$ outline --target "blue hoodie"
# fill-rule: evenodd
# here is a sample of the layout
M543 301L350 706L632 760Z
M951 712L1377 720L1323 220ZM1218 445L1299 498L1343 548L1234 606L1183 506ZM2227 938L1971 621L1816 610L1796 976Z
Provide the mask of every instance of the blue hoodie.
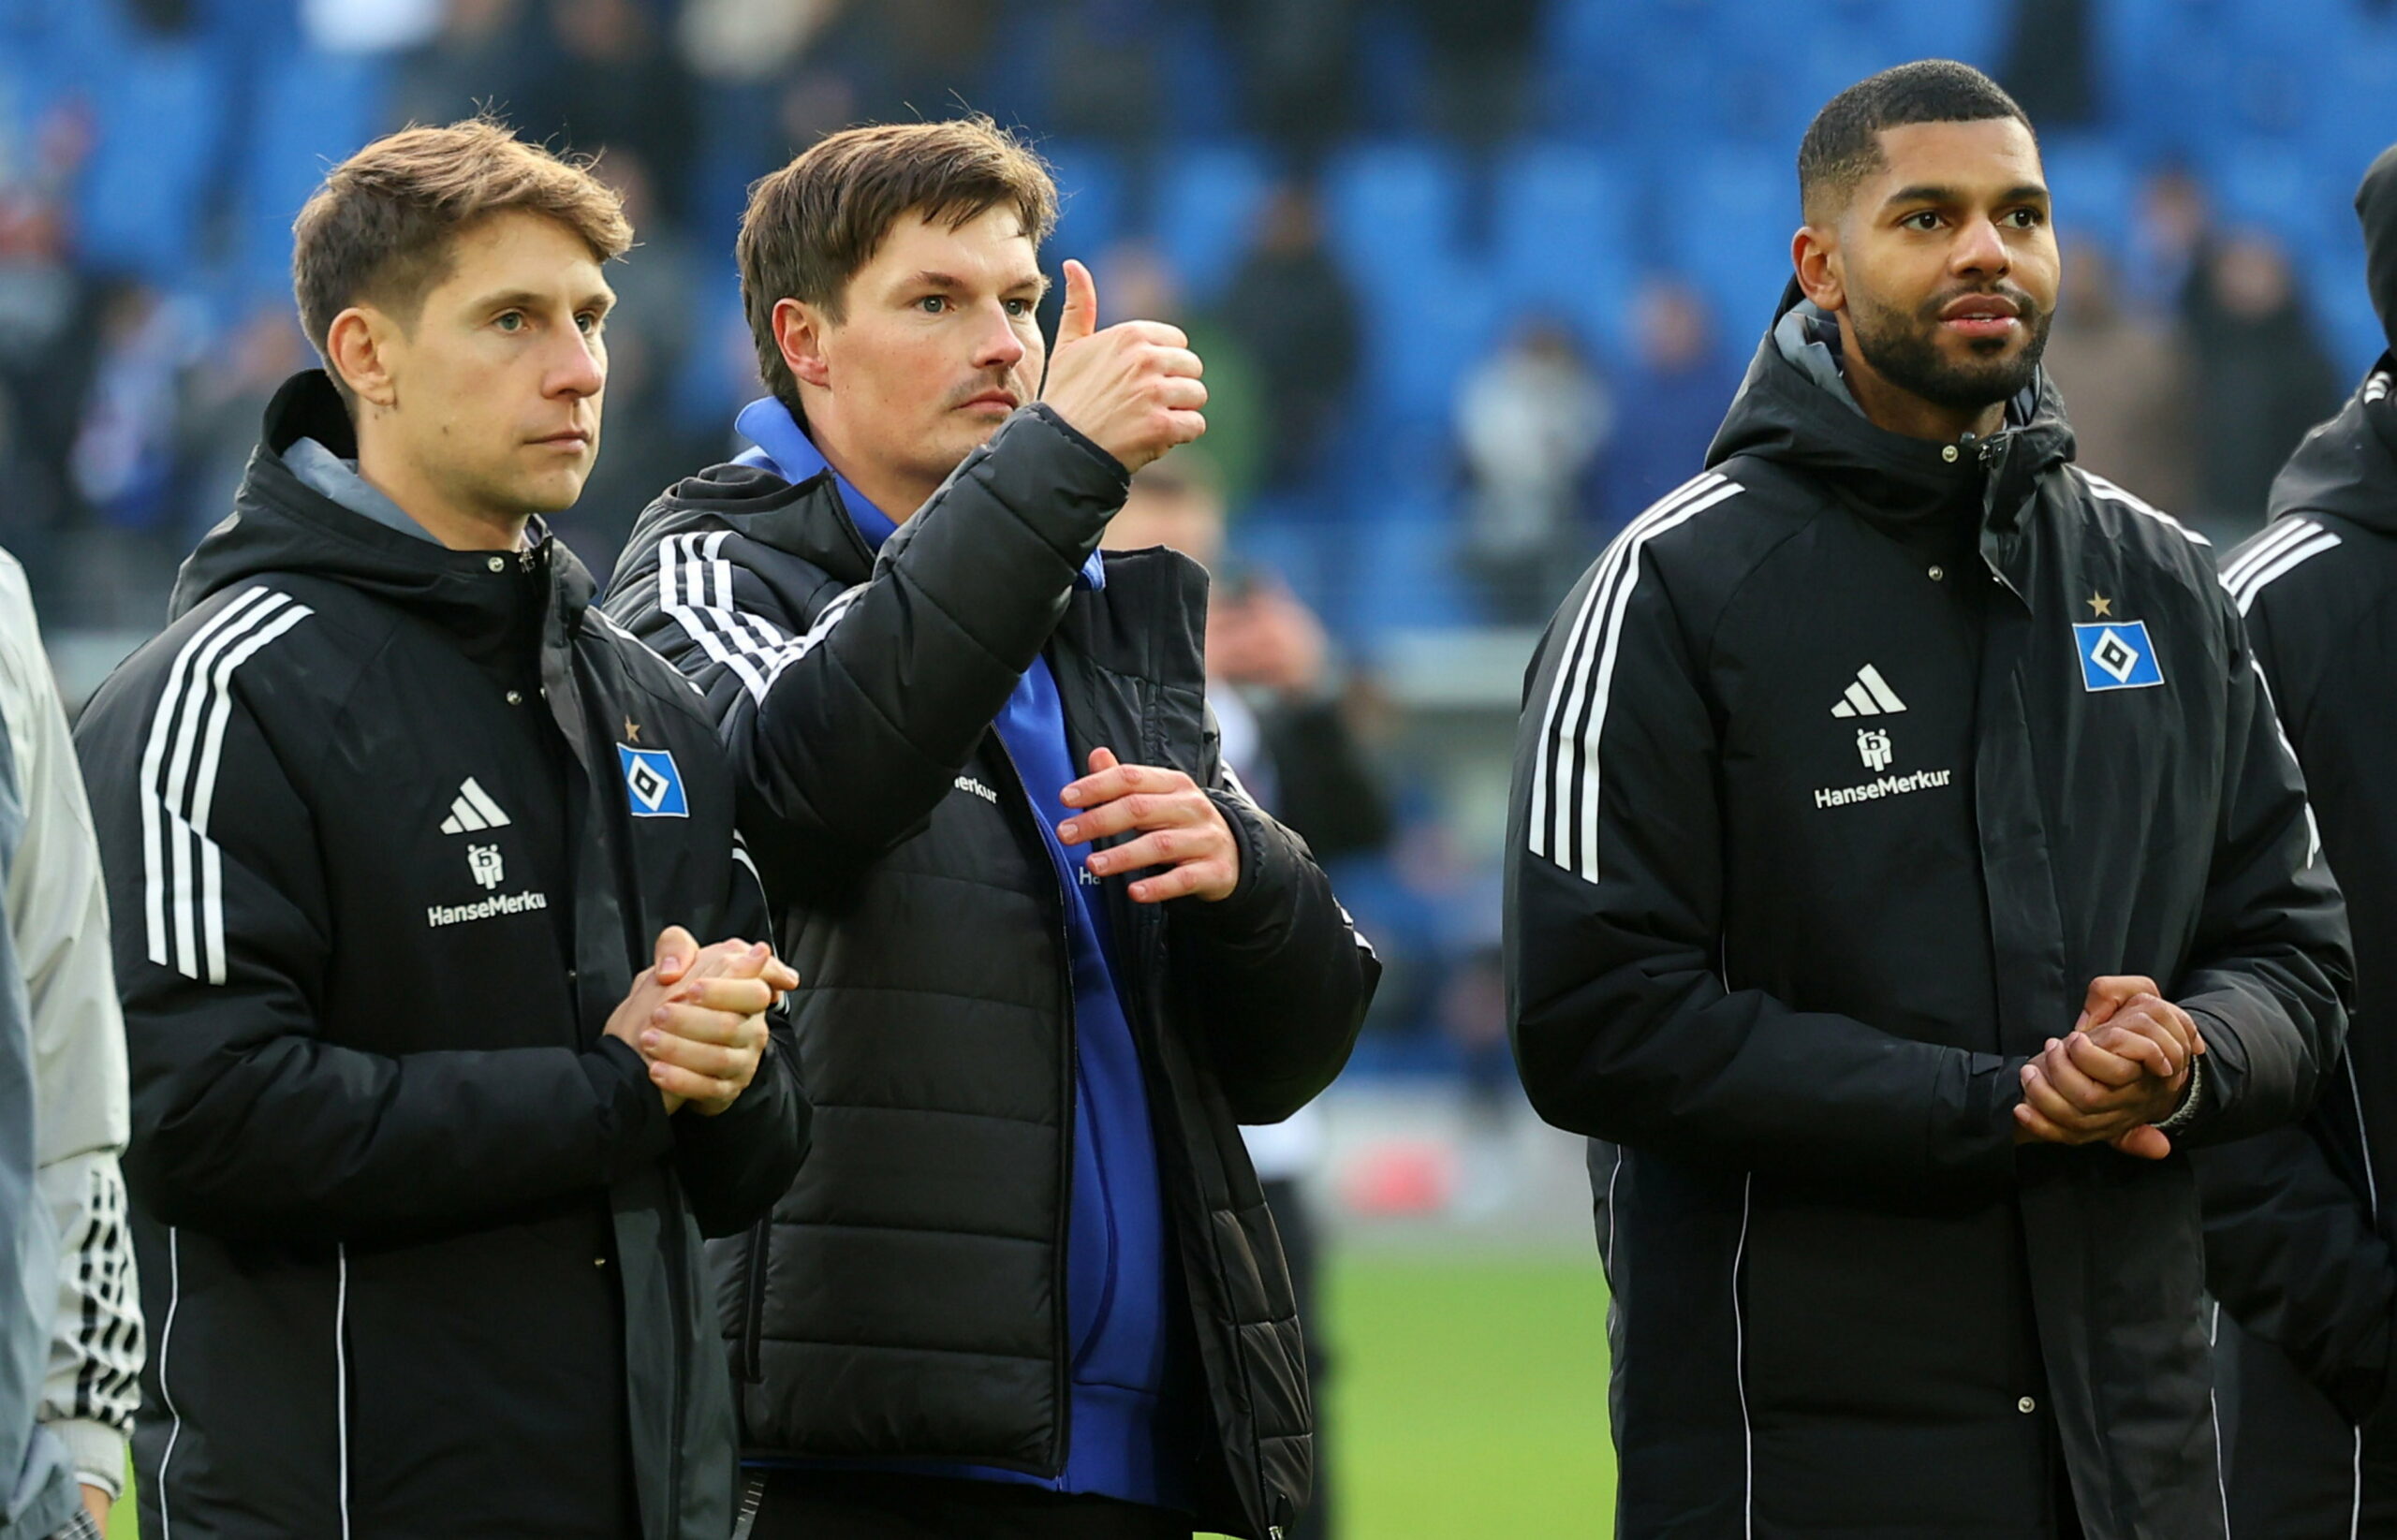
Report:
M1057 1478L935 1460L807 1462L1002 1481L1181 1509L1193 1505L1186 1440L1179 1420L1187 1367L1174 1300L1173 1265L1143 1071L1111 968L1112 936L1096 878L1059 842L1054 827L1072 814L1058 795L1086 770L1074 765L1053 676L1044 656L1029 667L993 725L1025 786L1064 894L1072 979L1076 1061L1073 1181L1068 1219L1066 1299L1072 1347L1068 1449ZM786 407L770 396L743 408L736 427L757 447L737 458L798 483L831 468ZM860 536L876 552L898 525L834 471L840 500ZM1104 588L1103 560L1094 552L1077 578L1078 587Z

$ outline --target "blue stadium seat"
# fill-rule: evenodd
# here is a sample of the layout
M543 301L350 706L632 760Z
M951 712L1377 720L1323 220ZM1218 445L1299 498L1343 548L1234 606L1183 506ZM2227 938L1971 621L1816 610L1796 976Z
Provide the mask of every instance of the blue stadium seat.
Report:
M1104 146L1069 141L1051 141L1040 145L1040 153L1051 165L1060 195L1059 224L1051 244L1055 257L1075 257L1090 264L1123 233L1126 182L1120 157Z
M1738 339L1760 335L1791 275L1790 241L1800 223L1793 154L1719 149L1693 157L1684 168L1666 176L1658 186L1658 253L1668 267L1691 279L1709 298L1724 336Z
M1230 142L1198 145L1172 154L1162 167L1154 194L1153 234L1182 277L1194 302L1211 303L1247 249L1256 211L1272 180L1262 155Z
M2344 384L2353 386L2390 345L2367 289L2360 243L2352 250L2334 251L2301 262L2301 277L2307 287L2307 305L2321 343L2341 370Z
M237 284L262 298L288 289L291 222L330 169L383 130L389 83L387 67L380 59L299 50L264 63L237 172L234 273Z
M2249 139L2226 144L2205 167L2205 179L2226 224L2260 227L2274 233L2297 255L2331 249L2360 236L2348 199L2349 188L2334 183L2319 166L2290 154L2286 145Z
M1376 406L1404 423L1444 422L1458 372L1488 346L1498 299L1463 246L1464 176L1453 153L1415 143L1365 145L1333 157L1323 182L1327 244L1352 282L1367 313L1365 372L1367 389Z
M2119 260L2125 251L2137 212L2139 179L2128 157L2111 138L2097 136L2058 135L2042 141L2041 152L2059 238L2067 242L2077 240L2094 241Z
M88 262L171 284L190 279L198 256L199 227L225 133L228 92L202 51L192 43L127 37L113 59L83 79L96 109L96 139L77 190L81 247Z
M1535 308L1556 313L1574 324L1588 342L1618 357L1626 344L1625 304L1629 274L1640 268L1635 189L1616 158L1600 150L1558 144L1532 144L1509 152L1497 169L1491 275L1507 311L1519 314Z
M1348 633L1369 647L1376 638L1390 631L1451 626L1477 620L1478 602L1461 577L1459 552L1461 532L1448 501L1435 487L1394 489L1361 507L1350 523L1344 572L1348 590L1344 609Z

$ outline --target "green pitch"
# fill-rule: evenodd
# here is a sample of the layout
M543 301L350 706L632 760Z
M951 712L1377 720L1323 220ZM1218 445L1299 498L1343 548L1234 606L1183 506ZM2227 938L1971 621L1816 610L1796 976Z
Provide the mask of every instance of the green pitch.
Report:
M1341 1489L1338 1540L1453 1540L1463 1536L1531 1535L1596 1540L1611 1533L1613 1474L1605 1408L1604 1294L1595 1256L1538 1260L1370 1256L1334 1262L1323 1330L1336 1358L1329 1401ZM113 1513L109 1540L135 1540L134 1505L128 1499Z

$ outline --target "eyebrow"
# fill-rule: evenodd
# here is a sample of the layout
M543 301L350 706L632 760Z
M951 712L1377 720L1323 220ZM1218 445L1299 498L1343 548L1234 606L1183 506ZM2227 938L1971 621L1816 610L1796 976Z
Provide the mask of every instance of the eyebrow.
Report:
M1900 189L1884 200L1884 208L1913 203L1949 205L1968 201L1966 197L1960 189L1937 184L1914 184ZM2022 183L2005 189L1994 201L2007 204L2047 201L2051 196L2049 188L2037 183Z
M538 310L551 302L554 295L525 289L518 289L495 293L478 300L472 308L478 311L499 311L510 309ZM603 287L587 294L576 302L574 308L578 310L594 307L604 310L612 308L617 299L613 291Z
M960 291L968 286L964 282L953 275L932 270L923 270L913 275L907 286L926 287L946 292ZM1051 284L1046 275L1035 272L1021 276L1007 285L1001 292L1012 292L1028 288L1044 295Z

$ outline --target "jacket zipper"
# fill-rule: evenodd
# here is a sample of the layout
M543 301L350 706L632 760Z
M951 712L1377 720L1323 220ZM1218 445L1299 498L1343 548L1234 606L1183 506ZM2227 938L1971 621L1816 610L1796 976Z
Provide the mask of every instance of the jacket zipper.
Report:
M1071 1438L1071 1365L1075 1356L1066 1285L1069 1276L1068 1254L1076 1137L1075 1092L1078 1070L1078 1029L1071 967L1071 940L1064 905L1072 901L1042 838L1041 858L1051 876L1056 905L1051 915L1065 1026L1060 1080L1062 1132L1058 1165L1060 1202L1053 1248L1052 1286L1053 1322L1061 1350L1055 1358L1059 1433L1054 1469L1043 1474L1062 1475ZM1020 809L1028 818L1040 818L1020 770L994 726L988 730Z

